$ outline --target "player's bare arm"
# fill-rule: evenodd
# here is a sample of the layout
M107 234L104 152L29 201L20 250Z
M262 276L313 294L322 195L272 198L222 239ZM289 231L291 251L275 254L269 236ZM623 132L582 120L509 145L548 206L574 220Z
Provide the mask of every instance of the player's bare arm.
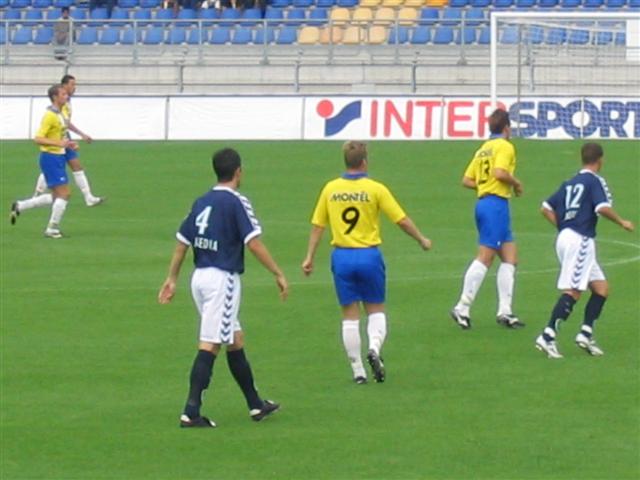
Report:
M407 216L400 220L397 224L402 230L417 241L423 250L429 250L432 246L431 240L424 236L417 227L411 219L411 218Z
M310 234L307 253L305 258L303 261L301 266L304 273L307 276L311 274L313 270L313 264L316 251L324 232L324 227L313 225Z
M517 178L507 171L501 168L494 168L492 171L493 176L498 180L507 184L513 187L514 192L516 196L521 196L523 192L523 187L521 182Z
M276 278L276 282L280 292L280 296L283 301L288 297L289 289L288 282L283 273L264 244L259 237L255 237L247 243L247 247L263 266L273 274Z
M177 282L181 267L185 258L186 253L189 247L181 242L177 242L169 268L169 273L158 294L158 302L161 304L166 304L170 303L175 294Z
M622 219L612 207L603 207L598 209L597 213L620 226L624 229L630 232L634 231L634 226L632 222L628 220Z
M90 143L93 141L92 137L82 131L72 123L70 122L69 121L68 128L69 130L81 136L82 139L88 143Z
M477 186L475 179L471 178L472 177L463 176L462 182L462 186L469 189L476 190Z
M540 210L543 216L555 227L557 227L557 218L555 212L551 209L544 206L540 208Z

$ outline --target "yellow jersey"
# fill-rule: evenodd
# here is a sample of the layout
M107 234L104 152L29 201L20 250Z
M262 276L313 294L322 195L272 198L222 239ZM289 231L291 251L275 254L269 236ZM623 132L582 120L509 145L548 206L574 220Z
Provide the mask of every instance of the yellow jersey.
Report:
M54 107L50 105L47 109L43 117L39 128L35 136L55 140L62 140L66 138L67 134L67 121L62 112L58 110ZM55 154L64 154L66 150L62 147L45 145L40 145L40 151Z
M493 168L499 168L513 174L516 166L516 161L515 148L509 141L502 137L498 137L486 141L476 152L473 158L465 170L464 176L472 179L476 182L478 198L488 195L496 195L505 198L510 198L512 189L510 185L499 180L493 176Z
M330 223L332 234L331 244L338 247L353 248L365 248L381 244L379 216L380 211L384 212L391 222L396 223L407 216L386 186L376 181L370 179L364 174L345 174L344 176L328 182L322 190L313 213L311 224L321 227L325 227Z

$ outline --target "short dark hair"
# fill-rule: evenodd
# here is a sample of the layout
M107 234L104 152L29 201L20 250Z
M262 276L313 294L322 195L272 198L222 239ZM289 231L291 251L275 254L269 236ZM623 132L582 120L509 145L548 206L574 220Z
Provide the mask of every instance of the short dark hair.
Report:
M69 83L71 80L75 80L75 77L69 74L65 74L62 78L60 83L62 84L60 85L65 85Z
M492 134L501 134L507 126L510 126L510 122L509 113L502 109L495 109L488 118L489 125L489 129Z
M343 152L345 165L347 168L354 169L360 168L362 165L364 160L367 159L367 147L364 142L354 141L348 141L343 144Z
M47 92L49 98L52 103L54 99L57 96L61 88L62 88L60 84L55 84L50 87Z
M66 13L64 12L69 13L70 11L70 7L66 6L63 6L61 9L61 13Z
M596 143L585 143L581 149L582 164L589 165L597 163L604 155L603 149L600 144Z
M237 151L231 148L226 148L216 151L212 158L212 162L213 168L219 182L226 182L232 180L235 173L241 166L241 158Z

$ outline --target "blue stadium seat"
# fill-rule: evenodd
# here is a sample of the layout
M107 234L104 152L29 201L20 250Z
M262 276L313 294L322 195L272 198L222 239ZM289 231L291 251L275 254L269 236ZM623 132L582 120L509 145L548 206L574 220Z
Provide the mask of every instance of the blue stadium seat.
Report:
M558 0L538 0L538 7L541 8L554 8L559 5L558 4Z
M72 8L70 11L70 17L76 22L81 22L84 20L86 20L87 16L88 10L83 8Z
M143 44L148 45L158 45L164 43L165 31L165 27L153 26L146 30L143 37Z
M617 45L621 46L626 45L626 33L624 32L617 32L615 36L615 40L614 41L615 45Z
M433 44L446 45L450 44L454 42L454 29L450 27L446 26L440 26L435 28L433 39Z
M161 2L159 1L161 0L140 0L139 5L141 8L148 9L154 9L159 7Z
M97 28L92 26L88 26L83 28L80 32L76 41L77 44L82 45L87 45L94 44L98 42Z
M112 45L116 44L120 42L120 34L121 30L117 27L113 26L109 26L102 31L99 36L99 44L104 45Z
M45 19L46 19L43 23L43 25L48 26L53 26L54 22L61 17L61 11L57 9L47 9L45 15Z
M316 0L316 7L321 8L330 8L334 6L336 0Z
M455 43L459 45L466 45L475 44L477 41L477 32L478 30L474 27L464 27L456 30L455 39Z
M198 18L202 20L202 25L206 27L211 26L215 23L212 21L219 19L220 15L218 10L214 8L208 8L206 9L202 9L198 10Z
M471 0L470 5L475 8L487 8L490 4L491 6L491 0Z
M302 8L293 8L288 11L287 16L287 20L286 25L294 26L298 26L302 24L306 19L306 10Z
M133 18L137 22L134 24L138 27L142 27L146 26L150 24L150 22L145 20L151 20L151 16L152 10L148 9L140 9L135 11L134 9Z
M112 22L108 22L110 23L106 26L126 26L130 17L129 16L129 10L121 7L115 7L112 12L111 17Z
M566 30L563 28L551 28L548 32L546 38L546 44L553 45L558 45L566 43Z
M0 9L3 9L9 6L9 0L0 0Z
M177 19L181 21L176 22L176 26L187 27L196 24L197 16L197 12L193 9L183 9L178 12Z
M127 45L132 45L136 43L140 43L142 38L142 29L138 28L126 28L122 31L121 38L121 43Z
M208 34L209 34L208 30L199 28L193 28L188 33L187 40L187 44L193 45L197 45L206 43L208 39Z
M7 42L7 32L5 28L0 26L0 45L5 45Z
M253 29L241 26L235 27L235 29L231 43L234 44L244 45L253 42L252 34L252 30Z
M326 23L328 19L328 8L322 8L318 7L309 11L309 18L307 22L308 25L315 26L322 25Z
M271 7L267 7L264 18L268 21L268 25L275 26L281 24L284 17L283 9Z
M19 27L15 32L13 36L12 43L18 45L22 45L27 44L32 42L33 38L33 29L30 27Z
M431 7L422 8L420 14L420 25L430 25L438 21L439 21L439 10Z
M568 43L574 45L584 45L589 43L590 38L588 30L571 30L568 39Z
M24 20L27 20L37 22L41 21L43 18L42 12L44 12L40 9L30 9L25 12ZM35 24L30 24L33 25Z
M599 31L595 33L594 43L597 45L607 45L612 43L613 39L613 33L611 32Z
M531 8L536 4L536 0L516 0L515 5L518 8L524 8L526 9Z
M130 9L138 7L138 0L118 0L118 6L121 8L126 9Z
M96 8L91 10L89 14L89 18L93 21L87 23L90 25L95 26L101 26L104 24L104 20L108 20L109 16L106 8Z
M564 9L575 9L581 6L582 4L582 0L560 0L560 6Z
M262 18L262 13L261 9L257 8L248 8L242 13L240 25L245 26L253 26L257 24Z
M43 45L47 45L51 43L53 38L53 28L44 26L45 27L38 28L35 35L34 44Z
M3 19L6 20L21 20L22 18L22 10L18 9L10 9L4 11Z
M514 5L514 0L494 0L493 4L495 9L505 9L510 8Z
M240 18L241 14L239 9L231 8L225 8L222 12L221 16L221 20L223 20L220 25L235 25Z
M471 8L465 12L465 26L469 26L467 27L482 25L486 23L485 13L485 9L479 8Z
M449 7L458 8L463 8L468 6L469 4L469 0L450 0L448 4Z
M293 5L294 7L303 8L308 8L315 4L313 0L293 0Z
M359 2L359 0L337 0L336 3L337 6L347 8L351 8L357 6Z
M447 26L452 26L460 24L462 17L462 9L445 7L443 14L440 24Z
M393 45L398 44L404 44L408 43L409 39L409 27L403 26L394 27L389 30L388 43Z
M292 2L292 0L274 0L271 4L272 7L277 8L285 8L291 6Z
M10 6L14 9L23 9L28 7L31 6L31 0L11 0Z
M50 8L52 5L52 0L33 0L32 7L34 8L43 9Z
M219 26L221 27L214 28L211 35L210 39L210 43L215 44L227 44L230 40L230 28L227 26Z
M478 38L478 44L483 45L489 45L490 43L490 27L486 26L480 28L480 32Z
M500 38L500 44L516 44L519 42L520 34L519 28L515 26L506 26L502 31Z
M583 7L586 8L599 8L603 5L604 1L602 0L584 0Z
M170 24L169 20L173 20L174 16L173 9L167 8L162 8L155 11L155 20L159 20L158 22L154 22L154 25L160 27L166 27Z
M638 0L628 0L628 7L634 9L640 8L640 1Z
M626 0L605 0L605 6L610 9L619 9L625 6L626 4Z
M267 27L266 31L265 28L260 26L255 29L255 33L254 42L256 44L270 44L274 43L275 39L275 27Z
M525 39L528 43L537 45L544 42L544 29L539 26L530 26L528 30L525 33Z
M74 4L74 0L54 0L53 2L53 6L57 8L70 7Z
M431 28L426 26L420 26L414 28L411 37L411 44L425 44L431 42Z
M276 43L282 45L289 45L295 43L297 40L297 35L298 29L295 27L285 26L280 29L277 38Z
M174 45L177 45L186 43L186 29L183 27L177 26L170 29L168 38L167 43Z

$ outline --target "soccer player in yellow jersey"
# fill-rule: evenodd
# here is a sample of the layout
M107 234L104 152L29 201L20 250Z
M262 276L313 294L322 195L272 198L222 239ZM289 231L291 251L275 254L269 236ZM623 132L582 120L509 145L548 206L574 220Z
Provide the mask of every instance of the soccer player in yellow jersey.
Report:
M15 224L18 215L23 211L30 208L52 205L51 216L44 235L51 238L62 238L59 226L67 205L70 194L65 166L66 162L65 149L74 150L78 148L77 144L68 138L66 120L62 113L62 109L68 98L68 92L60 85L55 85L49 88L48 93L52 105L47 108L35 137L35 141L40 147L40 168L45 177L48 188L52 190L52 194L46 194L13 203L11 211L11 223Z
M479 234L477 255L465 273L462 292L459 301L450 313L454 321L463 329L471 328L470 308L496 253L502 261L497 272L498 305L497 322L505 327L518 328L525 325L512 313L512 301L517 260L517 252L510 225L509 199L513 192L517 196L522 195L522 184L514 175L516 164L515 148L509 141L511 131L509 115L506 111L499 109L493 112L488 119L491 136L476 152L465 172L462 183L464 187L475 190L478 197L475 210L476 224Z
M381 243L379 216L380 210L394 223L417 241L423 250L431 248L431 241L424 236L405 213L386 186L367 177L368 163L367 149L365 143L350 141L344 144L343 151L346 170L342 177L328 182L321 192L311 219L312 227L306 256L302 264L303 273L310 276L314 267L314 256L325 229L330 224L333 249L331 265L337 297L342 308L342 333L343 343L352 368L354 381L359 384L367 383L367 376L362 363L359 323L361 301L368 316L367 330L369 343L367 358L377 383L385 380L385 369L380 355L387 330L385 310L385 264L378 247Z
M90 207L101 204L106 198L93 195L88 179L78 157L77 150L70 149L66 149L65 154L66 160L73 173L74 180L83 195L86 205ZM74 76L66 74L62 77L61 84L68 94L69 100L62 106L62 114L66 118L68 130L77 134L87 143L91 143L93 139L82 131L71 122L72 113L72 109L70 100L76 90L76 80ZM35 194L39 195L45 192L47 187L44 175L40 174L36 184Z

